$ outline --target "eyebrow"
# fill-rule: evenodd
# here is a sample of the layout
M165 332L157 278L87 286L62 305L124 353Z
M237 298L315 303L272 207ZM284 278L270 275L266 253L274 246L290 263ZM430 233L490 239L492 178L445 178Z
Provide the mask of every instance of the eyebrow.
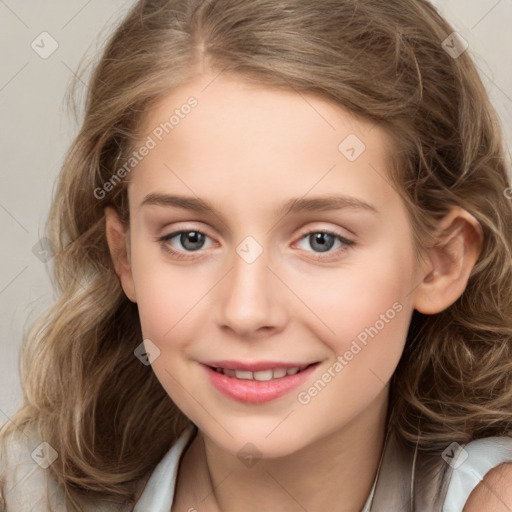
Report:
M281 217L292 214L306 211L311 212L316 212L345 209L363 210L375 213L379 213L375 206L360 199L349 196L339 196L327 195L318 197L304 198L292 198L276 208L273 213L277 217ZM153 205L167 207L175 207L202 213L212 213L219 216L219 211L209 202L199 198L165 194L156 192L146 195L140 205L140 208L149 205Z

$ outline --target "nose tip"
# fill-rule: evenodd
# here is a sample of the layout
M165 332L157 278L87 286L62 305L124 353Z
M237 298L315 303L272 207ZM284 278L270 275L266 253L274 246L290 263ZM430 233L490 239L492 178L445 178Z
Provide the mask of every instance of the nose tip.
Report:
M277 328L279 320L279 312L275 284L263 253L263 247L254 237L248 236L237 247L237 256L222 289L223 298L219 301L220 307L220 325L240 336L246 337L264 335Z

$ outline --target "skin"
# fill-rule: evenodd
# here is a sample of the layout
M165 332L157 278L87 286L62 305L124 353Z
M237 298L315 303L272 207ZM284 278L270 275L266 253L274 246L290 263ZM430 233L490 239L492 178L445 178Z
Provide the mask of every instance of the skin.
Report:
M160 352L151 367L171 398L200 430L182 459L172 511L284 511L321 510L352 511L362 509L374 481L384 441L390 379L401 357L413 309L432 315L450 306L462 293L479 251L481 236L475 219L457 206L439 225L442 243L419 258L415 251L408 214L396 190L389 184L387 164L393 149L385 131L318 97L251 84L235 76L204 74L174 90L147 114L142 131L146 136L192 95L199 103L132 171L128 192L130 211L129 227L122 226L113 208L106 208L106 233L116 270L127 297L138 305L143 335L157 346ZM305 384L274 401L256 405L237 402L215 390L199 362L222 359L252 361L321 362ZM364 329L375 324L397 302L402 308L308 404L300 404L297 393L308 389L345 352ZM354 208L276 216L272 211L290 198L332 195L347 195L371 204L377 212ZM167 206L141 205L146 195L154 192L203 198L218 208L217 214L196 212ZM190 257L182 261L167 253L157 238L179 230L200 231L207 236L202 248L187 251L177 236L165 244ZM354 243L345 247L336 238L324 253L305 232L330 230ZM350 133L365 143L366 150L352 163L337 148ZM264 251L253 263L247 263L235 250L248 235L254 238ZM236 453L250 441L262 456L252 468L243 464Z
M471 493L464 507L463 512L509 512L512 508L512 489L511 485L512 479L512 463L506 463L495 467L489 471Z

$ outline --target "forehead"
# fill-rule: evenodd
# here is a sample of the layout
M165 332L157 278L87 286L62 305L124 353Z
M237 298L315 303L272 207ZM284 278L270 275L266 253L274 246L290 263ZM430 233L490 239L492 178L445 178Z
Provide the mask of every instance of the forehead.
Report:
M189 193L193 190L207 196L215 193L217 199L240 203L258 195L260 200L280 195L284 197L305 195L311 191L318 192L349 191L353 194L379 196L381 202L389 200L394 192L387 177L392 149L391 141L384 129L368 121L360 119L334 103L314 95L249 83L240 77L202 75L172 91L146 114L142 128L143 139L151 138L156 145L133 171L131 197L140 202L144 194L165 188L173 190L177 187Z

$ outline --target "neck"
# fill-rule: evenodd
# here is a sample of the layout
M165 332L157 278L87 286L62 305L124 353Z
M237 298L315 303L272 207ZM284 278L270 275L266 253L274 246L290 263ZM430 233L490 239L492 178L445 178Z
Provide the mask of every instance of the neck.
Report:
M180 470L184 477L178 483L174 511L187 511L191 508L203 512L259 512L263 510L279 510L283 512L297 512L307 510L329 510L337 512L352 512L362 509L374 483L385 440L388 404L388 387L362 413L340 429L289 455L270 459L261 459L249 467L240 469L240 462L236 456L223 450L200 431L184 456Z

